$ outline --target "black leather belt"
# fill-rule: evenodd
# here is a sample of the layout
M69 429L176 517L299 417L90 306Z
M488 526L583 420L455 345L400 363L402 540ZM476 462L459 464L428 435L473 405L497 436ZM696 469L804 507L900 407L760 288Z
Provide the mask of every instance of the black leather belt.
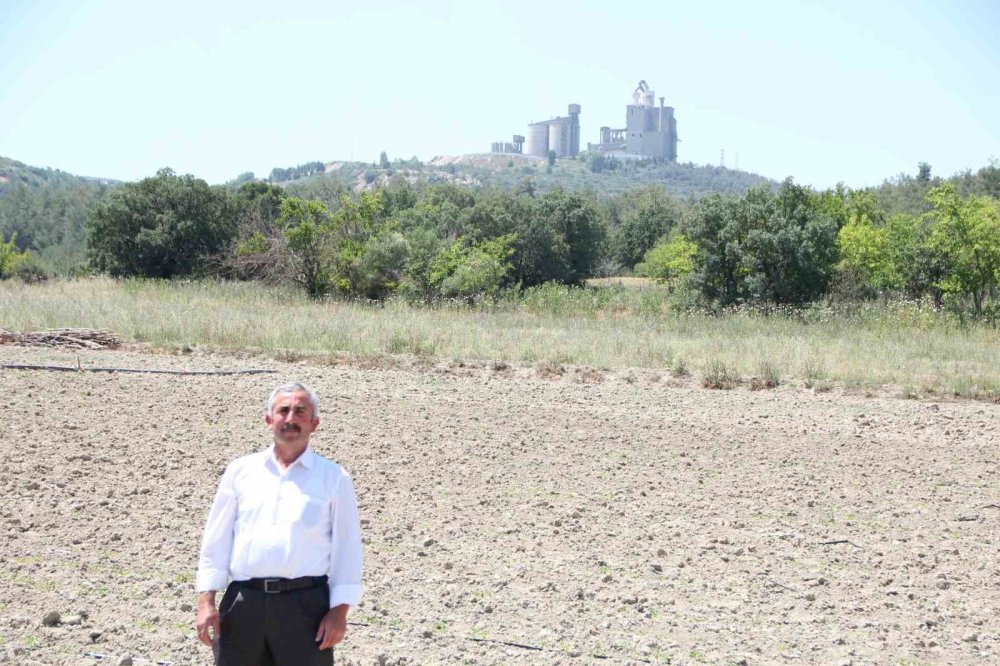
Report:
M256 578L240 581L234 581L235 585L249 588L269 593L279 593L312 588L327 584L327 576L307 576L293 579L281 578Z

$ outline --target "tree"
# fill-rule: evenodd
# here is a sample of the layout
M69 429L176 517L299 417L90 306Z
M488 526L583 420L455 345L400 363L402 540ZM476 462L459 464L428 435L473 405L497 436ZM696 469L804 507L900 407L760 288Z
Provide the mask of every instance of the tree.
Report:
M381 151L379 159L379 164L380 168L386 169L390 167L390 162L385 151Z
M892 216L886 223L886 251L891 272L891 282L894 287L902 289L911 297L918 298L930 292L937 306L941 305L942 290L938 285L944 277L944 265L942 259L932 248L930 240L934 225L932 219L926 216L912 216L899 214Z
M775 196L768 188L754 188L738 199L727 199L717 195L703 198L697 205L683 232L698 248L691 279L693 285L705 300L725 305L743 301L760 301L776 303L803 303L817 298L825 292L831 277L836 256L837 225L807 188L795 185L790 179L784 182Z
M852 278L859 280L864 288L869 292L877 293L896 285L894 270L888 251L888 231L884 228L876 228L866 216L852 219L838 232L837 241L840 257L838 268L841 272L850 274Z
M976 183L977 193L991 197L995 199L1000 199L1000 160L995 159L991 159L989 165L979 170L976 176Z
M430 276L431 283L437 286L442 296L462 298L470 302L478 297L495 297L511 266L508 260L513 252L512 245L515 235L506 235L486 240L471 243L465 238L459 239L440 252L431 265Z
M326 206L317 201L305 201L295 198L285 198L281 204L281 212L278 222L284 230L283 235L286 244L287 256L292 268L292 278L302 286L310 297L317 298L328 292L331 286L330 257L333 251L333 221Z
M747 289L751 300L777 303L804 303L817 299L827 290L836 260L836 223L829 217L818 212L814 206L812 192L807 188L796 185L789 179L783 183L774 199L774 210L754 223L746 236L742 250L742 266L746 272ZM765 203L759 212L764 213L768 208Z
M708 302L727 304L736 302L745 296L742 282L741 259L742 236L736 224L737 216L736 212L737 200L716 194L704 197L696 204L691 216L684 225L683 232L698 248L691 279L696 291Z
M397 232L388 232L371 238L365 243L362 251L355 262L351 265L349 277L352 292L369 299L382 300L395 291L402 282L405 266L409 253L409 245L405 237Z
M951 183L931 189L927 198L934 208L930 216L936 221L930 239L931 246L943 259L945 274L938 284L945 292L971 297L975 312L980 315L987 297L1000 281L1000 203L989 197L974 197L964 200L959 196Z
M178 176L170 169L161 169L156 176L122 186L94 209L87 219L88 251L91 264L96 269L117 276L134 276L168 278L202 273L206 270L209 260L226 246L236 233L237 208L229 192L223 187L211 187L204 181L190 175Z
M931 165L926 162L920 162L918 165L918 172L916 180L921 183L929 183L931 179Z
M16 239L13 235L8 241L4 242L2 236L0 236L0 279L7 279L15 276L21 267L30 260L31 256L29 251L19 251L16 244Z
M572 284L580 284L587 278L592 276L598 264L607 235L607 229L594 202L579 193L555 189L538 198L538 213L543 221L553 231L559 251L565 253L561 274L554 276L556 280Z
M697 246L692 242L679 233L674 233L667 239L662 239L652 248L646 252L642 262L636 265L635 269L638 274L668 285L672 287L692 273L694 269L694 260L697 254Z
M552 167L556 164L557 154L555 150L549 150L547 154L547 162L549 167Z
M614 236L613 247L615 258L622 266L630 268L642 260L645 254L662 238L666 237L680 218L680 207L659 187L653 186L629 196L634 201L622 214L621 222Z

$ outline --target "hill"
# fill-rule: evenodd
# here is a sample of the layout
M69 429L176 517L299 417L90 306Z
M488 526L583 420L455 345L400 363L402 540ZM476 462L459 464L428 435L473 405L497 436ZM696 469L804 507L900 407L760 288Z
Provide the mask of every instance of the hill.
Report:
M77 270L84 263L85 241L84 221L89 212L117 182L109 179L77 176L60 170L35 167L0 155L0 240L6 241L14 237L19 250L29 250L38 256L41 266L48 271L67 273Z
M51 187L104 186L115 185L117 181L101 178L79 176L55 169L31 166L10 158L0 156L0 196L4 195L9 190L19 185L31 188Z
M696 198L713 193L742 195L749 188L761 185L778 185L775 181L756 174L719 167L644 161L625 161L584 154L577 158L556 160L550 167L547 160L524 155L492 154L472 154L459 156L437 156L425 163L415 159L394 161L384 166L369 163L337 161L326 163L322 174L312 170L303 178L274 179L274 174L294 174L303 172L298 168L274 169L269 180L283 184L305 185L311 181L332 179L356 191L382 186L394 179L402 179L414 184L429 184L447 182L465 186L497 187L508 190L529 188L533 191L544 191L558 187L570 190L589 190L599 195L614 195L650 185L661 185L667 194L680 198Z

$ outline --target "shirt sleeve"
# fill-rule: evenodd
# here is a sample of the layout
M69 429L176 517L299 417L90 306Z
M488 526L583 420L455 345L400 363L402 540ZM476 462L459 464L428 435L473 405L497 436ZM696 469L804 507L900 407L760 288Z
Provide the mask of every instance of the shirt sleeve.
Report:
M355 492L352 481L346 472L342 472L333 498L332 517L330 566L329 570L330 608L345 604L355 606L361 599L363 588L361 583L363 554L362 549L360 525Z
M196 592L224 590L228 582L230 573L229 569L234 538L234 526L237 509L237 498L235 493L233 465L229 464L221 479L205 526L196 580Z

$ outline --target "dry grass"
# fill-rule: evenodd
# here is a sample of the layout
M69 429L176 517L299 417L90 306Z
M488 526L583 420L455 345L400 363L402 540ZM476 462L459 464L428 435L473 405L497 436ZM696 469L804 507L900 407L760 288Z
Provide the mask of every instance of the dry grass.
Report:
M871 311L863 315L843 316L818 310L807 317L738 312L722 316L674 313L655 290L607 287L584 290L553 289L536 292L486 308L429 305L312 302L294 290L240 283L125 281L87 279L27 285L11 281L0 283L0 326L21 331L65 327L107 328L126 339L168 348L244 349L281 358L335 358L343 354L383 360L395 355L526 364L550 369L561 365L588 366L604 370L643 368L663 370L678 378L717 361L739 376L815 386L822 382L874 390L885 385L920 387L920 393L995 400L1000 394L1000 337L994 327L967 324L914 306Z

